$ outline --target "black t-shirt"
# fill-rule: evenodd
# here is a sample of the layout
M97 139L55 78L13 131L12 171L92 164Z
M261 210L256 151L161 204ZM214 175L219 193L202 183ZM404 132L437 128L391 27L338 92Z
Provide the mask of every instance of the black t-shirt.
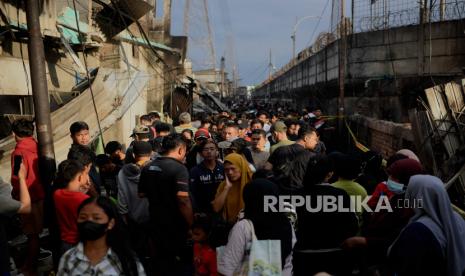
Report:
M196 166L198 165L197 162L197 155L199 152L199 146L195 145L194 145L189 152L186 157L186 165L189 170L190 170Z
M190 189L192 196L196 212L209 213L210 215L213 211L211 203L214 199L219 185L224 179L224 166L219 161L213 171L205 167L204 162L194 167L190 171Z
M294 194L302 190L303 187L302 182L304 177L310 160L315 159L316 155L314 152L307 150L300 144L292 144L292 145L280 147L274 151L268 160L273 166L273 171L275 175L277 183L282 194Z
M188 186L189 180L189 174L187 169L181 162L169 157L161 157L154 160L145 166L141 173L138 189L139 193L145 194L149 202L150 221L152 228L152 237L158 246L157 250L164 250L175 253L182 249L186 242L188 229L188 225L181 213L178 206L178 196L189 196L189 190Z
M358 228L358 221L354 212L323 212L323 201L320 197L322 203L318 203L318 196L331 196L337 198L337 205L349 209L351 204L351 200L349 196L344 190L333 187L328 184L320 184L318 185L313 185L304 188L303 194L310 203L311 210L307 210L307 205L297 208L297 213L299 220L299 226L296 234L297 238L296 248L300 250L311 249L335 248L340 246L343 241L348 238L356 235Z

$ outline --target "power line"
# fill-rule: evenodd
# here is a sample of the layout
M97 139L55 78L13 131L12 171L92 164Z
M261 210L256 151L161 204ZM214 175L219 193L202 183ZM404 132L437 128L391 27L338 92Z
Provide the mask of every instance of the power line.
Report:
M252 70L248 71L245 75L254 75L258 72L257 71L264 67L267 67L269 62L268 60L263 61L265 62L261 61L263 62L257 67Z
M155 55L157 59L163 63L166 67L170 67L164 60L156 51L151 44L145 32L138 21L139 20L135 20L128 15L125 15L113 1L114 0L110 0L113 5L118 13L118 15L121 19L121 20L124 25L125 29L133 39L137 38L129 28L124 19L124 15L134 21L138 25L139 33L142 33L143 37L141 38L144 39L147 45L150 49ZM141 53L144 58L148 63L159 75L165 82L169 82L174 83L177 81L181 83L183 81L176 77L174 80L168 80L165 78L163 73L165 69L158 66L158 68L162 72L158 71L157 72L157 67L154 67L153 63L148 57L144 55L143 51L140 51L136 46L136 50ZM111 8L109 5L99 0L92 0L104 7ZM112 20L111 18L103 17L101 18ZM82 6L86 11L87 7ZM155 66L159 64L155 62ZM130 5L127 2L125 3Z
M317 28L318 28L321 21L326 10L329 5L329 2L332 0L327 0L327 1L319 17L316 25L310 37L309 41L306 45L306 47L308 47L312 44L314 35L315 35Z

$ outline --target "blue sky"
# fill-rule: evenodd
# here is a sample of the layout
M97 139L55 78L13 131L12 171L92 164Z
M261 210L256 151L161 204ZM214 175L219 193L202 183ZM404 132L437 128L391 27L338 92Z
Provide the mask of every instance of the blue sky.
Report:
M329 25L331 13L331 0L209 0L209 12L214 35L214 43L216 54L216 63L218 68L220 57L225 53L227 57L231 56L229 46L232 40L226 35L229 24L225 24L225 7L229 6L230 23L234 39L236 61L241 85L251 85L260 83L268 76L267 68L270 48L272 50L273 62L277 69L289 62L292 55L292 41L290 37L297 17L299 18L310 15L320 16L327 2L329 3L318 27L316 28L318 20L312 19L303 21L298 27L296 45L297 52L309 46L320 32L329 30ZM172 35L183 35L183 27L184 0L173 0L172 20ZM194 61L194 70L202 65L198 63L204 61L206 47L202 47L194 43L189 49L189 55ZM315 34L311 42L311 34L315 31ZM194 2L203 0L190 0ZM227 1L226 4L219 1Z

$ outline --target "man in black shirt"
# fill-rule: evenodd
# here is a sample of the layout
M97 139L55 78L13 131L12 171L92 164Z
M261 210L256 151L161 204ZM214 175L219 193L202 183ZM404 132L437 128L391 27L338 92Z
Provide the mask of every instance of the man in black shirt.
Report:
M269 158L266 167L268 169L273 170L277 183L280 189L280 193L286 195L297 194L302 190L303 186L302 181L305 175L307 168L307 166L311 164L310 160L315 158L317 154L313 151L318 143L319 139L316 130L304 124L299 130L298 135L298 139L295 144L280 147L273 152Z
M205 140L198 147L200 153L204 160L198 165L194 167L190 170L190 188L194 204L194 208L197 213L203 213L212 214L213 211L211 202L215 199L216 192L219 185L224 179L224 166L218 159L218 155L219 155L217 146L213 141Z
M189 255L189 250L187 246L188 232L193 221L193 212L189 192L189 174L187 169L182 162L184 160L186 152L186 145L180 134L172 134L165 137L162 142L162 156L147 164L142 171L138 189L140 196L147 197L149 204L151 231L154 252L152 262L154 271L156 275L182 275L188 270L192 263L192 256Z

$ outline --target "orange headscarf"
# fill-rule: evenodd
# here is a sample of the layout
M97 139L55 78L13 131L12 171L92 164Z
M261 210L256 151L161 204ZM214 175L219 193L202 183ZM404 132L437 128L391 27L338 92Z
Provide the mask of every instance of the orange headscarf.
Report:
M244 186L250 182L252 178L252 172L249 167L247 160L243 156L236 153L231 153L225 157L224 161L232 164L236 167L241 171L241 176L240 180L232 183L232 186L226 198L225 204L223 208L223 217L226 221L234 223L237 219L240 210L244 208L244 203L242 194ZM226 180L219 185L217 192L217 197L223 191L226 184Z

